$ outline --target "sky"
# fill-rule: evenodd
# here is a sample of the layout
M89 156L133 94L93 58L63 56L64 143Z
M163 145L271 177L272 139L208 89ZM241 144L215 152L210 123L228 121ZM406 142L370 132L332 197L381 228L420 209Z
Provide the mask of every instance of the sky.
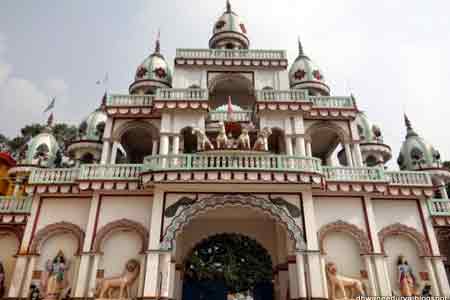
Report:
M437 147L445 160L450 160L449 120L450 111L450 1L441 0L381 0L375 1L359 0L231 0L233 9L244 19L253 49L286 49L291 64L297 55L297 37L300 36L305 51L321 68L334 95L355 95L359 108L366 111L370 119L381 127L387 144L392 147L395 161L405 134L403 112L407 113L416 131ZM154 48L154 40L160 27L162 52L172 65L176 48L207 48L213 25L225 8L225 0L82 0L72 1L42 0L38 1L18 0L0 0L0 112L1 117L0 132L8 136L15 136L23 125L35 122L44 123L47 117L43 112L52 97L56 97L55 120L77 124L99 105L105 87L95 84L108 73L108 91L126 93L137 67Z

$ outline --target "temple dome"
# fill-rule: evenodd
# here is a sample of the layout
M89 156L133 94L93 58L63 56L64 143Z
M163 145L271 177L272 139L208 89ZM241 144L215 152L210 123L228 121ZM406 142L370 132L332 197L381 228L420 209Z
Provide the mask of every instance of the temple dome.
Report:
M61 154L59 145L55 137L51 132L51 124L50 120L48 125L42 132L31 139L27 145L27 149L25 159L21 164L32 165L36 165L44 167L55 167L55 162L59 154Z
M433 168L441 168L440 155L439 151L435 148L423 138L416 133L413 129L409 120L405 114L405 122L407 130L406 138L401 147L400 153L397 161L399 166L401 170L411 170L409 171Z
M90 114L82 122L79 127L79 136L80 140L98 141L102 139L104 127L107 119L107 114L101 107Z
M136 71L135 78L134 82L130 86L129 90L131 94L149 94L154 93L155 88L168 88L172 87L172 72L170 67L164 57L160 52L160 45L159 40L157 40L154 52L145 59L138 67Z
M360 140L363 143L382 143L383 139L382 134L380 128L376 125L372 124L365 113L361 111L357 113L355 122L356 120L357 129L359 134Z
M213 30L213 34L209 42L209 48L228 49L248 49L250 43L247 34L247 30L245 25L241 18L234 12L232 11L230 2L227 0L227 6L226 10L219 18L215 23Z
M309 57L304 54L302 45L299 40L299 52L298 56L292 65L289 71L289 80L291 88L301 89L305 89L309 91L310 95L330 95L330 90L328 86L325 82L323 73L320 69Z

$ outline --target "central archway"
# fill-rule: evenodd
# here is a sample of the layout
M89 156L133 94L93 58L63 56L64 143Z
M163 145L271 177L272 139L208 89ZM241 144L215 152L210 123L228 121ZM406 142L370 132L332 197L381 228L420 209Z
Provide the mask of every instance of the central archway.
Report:
M271 257L266 249L255 240L243 235L235 233L223 233L215 235L203 240L192 249L185 260L184 265L183 300L192 300L209 299L226 300L228 296L240 294L243 295L251 295L253 299L269 300L273 300L272 272L273 266Z

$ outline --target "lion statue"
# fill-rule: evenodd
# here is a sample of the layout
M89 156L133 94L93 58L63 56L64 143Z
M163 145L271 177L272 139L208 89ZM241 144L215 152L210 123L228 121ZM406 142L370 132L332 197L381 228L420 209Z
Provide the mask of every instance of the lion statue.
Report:
M126 291L127 298L131 298L130 288L134 282L137 278L140 270L140 266L139 262L135 259L130 259L126 264L125 270L121 276L117 277L106 278L97 280L95 294L97 298L104 298L108 292L108 296L107 298L111 299L114 289L119 289L119 299L123 299Z
M332 262L326 263L326 273L328 284L329 300L348 299L354 299L358 296L366 296L365 287L363 282L359 279L352 278L339 275L338 276L336 264Z

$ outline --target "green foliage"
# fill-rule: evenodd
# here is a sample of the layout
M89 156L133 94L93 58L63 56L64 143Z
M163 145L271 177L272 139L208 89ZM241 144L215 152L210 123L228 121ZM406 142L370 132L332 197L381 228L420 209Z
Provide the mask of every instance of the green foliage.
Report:
M223 280L230 292L241 292L252 289L257 283L271 281L272 279L272 264L270 256L264 248L255 241L247 237L236 234L218 234L204 241L197 245L186 262L185 266L187 275L194 279L201 280Z

